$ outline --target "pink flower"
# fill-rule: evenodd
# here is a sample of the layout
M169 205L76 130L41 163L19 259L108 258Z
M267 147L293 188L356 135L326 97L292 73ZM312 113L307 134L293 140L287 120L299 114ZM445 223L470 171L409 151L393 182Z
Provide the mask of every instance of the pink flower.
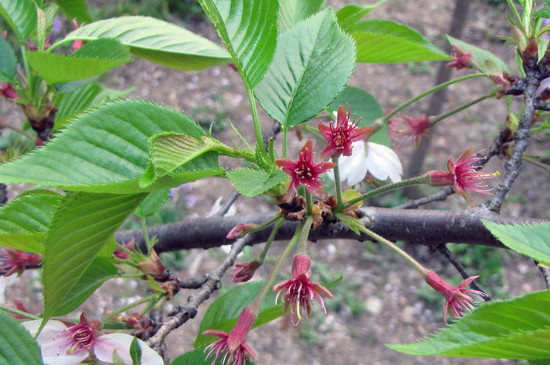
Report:
M326 316L327 312L322 297L333 298L332 293L324 287L310 280L311 275L310 270L311 261L307 255L299 254L293 258L292 274L292 278L275 285L272 290L277 292L276 302L278 302L279 297L282 293L283 299L284 311L290 308L291 317L293 325L296 326L303 320L303 313L309 320L313 304L315 298L322 307Z
M235 264L231 274L234 283L245 282L250 280L253 276L255 272L261 265L260 261L255 260L248 263L239 263Z
M450 158L447 164L448 168L448 172L442 171L431 171L428 173L430 178L430 185L435 186L440 186L453 185L456 192L460 194L472 205L473 204L467 190L485 194L489 194L492 189L487 186L483 181L500 175L498 171L494 173L484 173L476 170L475 165L477 161L482 160L476 155L471 155L472 148L468 148L458 159L455 165Z
M285 172L290 174L292 180L287 194L288 198L292 198L300 185L304 185L306 189L314 195L320 197L324 197L323 186L319 180L319 175L336 166L336 163L326 162L314 165L312 147L313 141L309 139L301 150L297 161L292 161L284 159L276 160L276 164Z
M37 341L40 346L44 363L48 365L67 364L79 364L87 359L97 360L108 363L113 363L113 354L116 350L117 356L126 364L132 364L130 353L130 345L135 337L122 333L102 334L99 330L101 323L97 320L88 321L86 315L82 313L79 324L68 325L59 321L52 320L48 322L38 336ZM138 340L142 353L142 364L164 364L162 358L142 341ZM36 334L41 324L42 320L22 322L22 324L32 335Z
M445 304L443 306L443 318L445 323L447 323L447 313L451 313L454 317L462 317L465 311L471 312L471 310L475 308L473 304L483 302L484 293L478 290L466 289L478 276L473 276L464 280L456 287L449 284L439 277L435 272L430 270L426 272L425 280L430 286L445 296L446 300Z
M41 260L41 255L37 254L29 253L22 251L10 248L5 248L0 250L0 275L6 276L6 277L16 273L19 275L24 271L27 266L36 266L40 264Z
M340 156L340 155L349 156L352 154L352 142L362 140L369 137L373 131L373 127L357 128L357 126L360 121L356 121L356 114L354 117L353 123L350 119L350 110L346 114L344 106L340 106L339 105L336 126L332 121L328 127L321 122L318 127L324 137L328 141L328 145L322 152L321 157L324 159L335 155Z
M74 40L72 44L72 48L73 52L74 52L80 49L85 43L84 41L80 40ZM76 30L80 28L80 27L75 17L72 19L73 29Z
M451 57L453 60L445 65L446 68L455 68L458 70L466 68L472 68L472 58L471 56L472 52L471 48L466 54L457 44L454 44L451 53Z
M251 347L245 343L246 337L256 320L256 314L251 305L244 308L239 317L234 328L229 334L220 330L205 330L203 334L216 336L221 339L213 342L204 350L208 352L207 358L214 354L215 356L212 363L214 365L219 357L224 354L221 361L222 365L245 365L248 358L250 358L257 362L257 356Z
M0 95L1 95L8 99L19 99L20 97L11 83L0 83Z
M125 243L121 243L123 244L121 246L125 248L126 250L123 249L117 246L114 251L113 255L117 258L119 259L126 260L130 257L130 253L125 250L135 251L135 239L132 237L129 242Z
M233 227L227 235L226 238L229 239L236 239L244 237L246 234L254 230L259 227L257 224L249 223L245 223L247 224L239 224Z
M391 118L388 125L389 129L389 135L394 145L397 146L405 145L413 139L418 147L420 143L422 136L430 136L430 126L431 128L430 117L425 116L427 114L422 114L419 118L415 118L405 115L400 118Z

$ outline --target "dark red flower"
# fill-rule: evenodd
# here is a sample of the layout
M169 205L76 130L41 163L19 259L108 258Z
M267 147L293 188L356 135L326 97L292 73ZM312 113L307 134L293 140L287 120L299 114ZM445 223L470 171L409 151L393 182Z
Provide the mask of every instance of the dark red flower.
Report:
M309 319L313 305L313 298L322 306L325 315L327 312L323 301L323 297L329 298L333 298L332 294L329 290L317 283L313 283L310 279L311 274L310 269L311 262L308 256L303 254L298 254L293 258L292 273L292 278L275 285L272 290L277 292L276 303L282 293L284 311L290 308L291 317L293 325L296 326L303 320L303 315Z
M250 280L253 276L255 272L261 265L260 261L254 260L248 263L239 263L235 264L231 273L232 278L234 283L245 282Z
M41 260L41 255L37 254L29 253L22 251L10 248L5 248L0 250L0 275L5 276L9 276L15 273L19 275L24 271L27 266L35 266L40 264Z
M451 57L453 60L445 65L446 68L455 68L458 70L466 68L472 68L472 58L471 56L472 52L471 48L468 52L464 52L457 44L454 44L451 53Z
M485 194L489 194L492 189L487 186L483 181L500 175L498 171L494 173L486 173L477 171L475 164L482 158L476 157L477 154L471 155L472 148L468 148L457 160L454 164L450 158L447 164L448 171L430 171L428 174L430 178L430 185L435 186L445 186L452 185L457 193L461 194L472 206L473 204L467 190Z
M319 175L336 166L336 163L326 162L314 165L312 148L313 140L308 140L300 152L297 161L292 161L284 159L276 160L276 164L284 171L290 175L292 180L287 194L287 198L291 198L295 195L297 190L300 185L304 185L306 189L314 195L320 197L324 197L323 186L319 180Z
M430 270L426 273L425 280L430 286L445 296L446 301L443 307L443 318L445 323L447 323L447 313L451 313L454 317L462 317L465 311L471 312L470 311L475 308L473 304L483 302L484 293L478 290L470 289L466 289L478 276L473 276L464 280L457 286L453 286L447 283L436 274L435 272Z
M425 116L427 114L423 114L418 118L414 118L410 116L404 115L400 118L391 118L388 125L389 129L389 135L395 147L401 146L406 144L413 140L416 142L417 148L420 143L422 136L430 136L430 126L431 128L430 117Z
M8 99L19 99L20 97L11 83L0 83L0 95L1 95Z
M332 121L328 127L321 122L318 127L328 144L322 152L321 156L324 160L329 157L342 155L349 156L352 154L352 142L353 142L367 138L373 133L373 127L357 128L357 126L361 119L356 122L356 114L353 121L350 120L350 111L346 112L344 106L339 106L336 125Z
M250 357L253 361L257 361L257 356L250 346L245 343L246 337L256 320L256 313L250 306L244 308L240 315L234 328L229 334L220 330L205 330L203 334L216 336L220 338L206 347L205 352L208 351L207 359L212 355L216 355L211 364L214 365L219 357L223 354L221 364L224 365L245 365L247 361Z

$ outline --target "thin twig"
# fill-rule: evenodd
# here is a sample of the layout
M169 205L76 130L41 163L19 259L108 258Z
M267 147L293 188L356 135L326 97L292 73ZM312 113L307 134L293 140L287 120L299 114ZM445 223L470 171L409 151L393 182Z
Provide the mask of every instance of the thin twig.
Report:
M404 204L394 207L397 209L413 209L418 207L424 205L437 201L444 201L450 195L454 194L454 188L449 186L436 193L430 196L412 200Z
M156 334L146 342L155 349L159 349L164 340L169 333L179 327L188 320L195 317L199 306L217 289L222 277L225 273L234 263L237 256L245 246L252 242L253 234L249 234L243 238L236 241L233 245L230 252L219 266L206 275L207 280L203 283L199 292L194 295L190 295L187 301L187 305L178 307L170 314L170 318L160 327Z
M234 190L227 200L223 205L214 215L215 216L221 217L225 216L225 215L241 194L236 190Z
M439 253L442 253L457 270L464 279L471 277L465 270L461 263L460 263L455 255L447 248L445 244L438 246ZM479 286L475 280L469 285L473 288L483 293L485 301L490 301L492 300L488 294Z
M550 289L550 269L544 266L539 264L540 263L535 260L534 261L535 265L538 267L542 274L545 281L545 282L547 289Z

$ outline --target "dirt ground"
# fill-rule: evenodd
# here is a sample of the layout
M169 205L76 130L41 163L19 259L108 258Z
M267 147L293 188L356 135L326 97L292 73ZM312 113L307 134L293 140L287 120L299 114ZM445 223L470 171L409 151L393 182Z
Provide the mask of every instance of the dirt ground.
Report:
M325 317L319 313L299 330L283 328L280 319L252 332L248 341L260 356L259 364L330 364L339 363L363 365L394 364L481 364L514 364L516 361L483 359L429 358L405 355L389 349L384 344L407 343L420 340L443 327L440 301L433 299L417 274L384 248L352 241L325 241L312 245L311 255L316 264L314 269L328 277L320 279L329 281L343 274L343 280L333 291L337 300L327 304L330 313ZM179 108L198 120L231 119L241 131L251 130L251 122L245 90L237 74L230 67L219 67L193 72L179 72L139 60L111 72L104 82L115 88L138 87L130 96L151 100ZM504 100L488 100L481 105L442 122L432 135L432 151L426 160L426 169L443 169L449 157L457 158L470 145L476 150L487 148L504 123L506 112ZM350 83L366 90L375 96L386 112L409 98L426 90L433 85L438 63L381 64L358 64ZM440 46L445 45L443 36L450 23L454 2L441 0L393 0L373 11L369 16L398 21L412 27ZM496 6L484 1L474 1L471 6L469 19L462 39L495 53L512 65L514 51L497 37L509 34L503 4ZM482 277L480 283L495 298L505 298L544 288L543 280L530 260L510 253L496 253L487 249L483 258L490 261L494 256L502 257L502 283L492 283L493 277ZM509 195L503 214L550 218L548 208L550 197L542 187L547 181L547 172L524 164L522 174ZM139 282L119 279L108 283L86 303L85 310L99 315L114 304L124 305L138 298L142 288ZM190 184L185 193L193 198L188 208L187 217L202 216L208 213L217 197L227 198L232 192L232 186L222 179L210 179ZM443 111L449 110L490 91L491 83L474 79L451 87ZM184 258L186 270L181 272L182 277L189 277L210 271L223 256L220 249L210 251L194 250ZM172 358L190 349L206 306L199 309L199 316L170 335L168 339L169 354ZM25 285L11 287L7 298L19 297L31 308L39 304L38 279L35 273L25 273L20 279ZM459 278L440 255L425 248L406 247L424 264L443 273L448 278ZM241 197L235 204L237 214L271 211L275 208L262 198L247 199ZM451 196L446 202L432 205L428 208L466 209L467 205L461 197ZM534 139L528 153L542 153L549 148L547 139ZM196 24L192 30L216 40L216 35L210 25ZM235 137L230 127L214 134L227 143L231 143ZM414 116L423 112L427 105L427 99L405 111ZM488 171L503 170L502 161L494 161L487 167ZM174 305L184 303L189 293L184 292L174 299ZM271 129L272 123L267 116L261 115L264 130ZM3 108L8 118L17 118L17 111ZM400 151L405 166L411 150ZM473 276L478 270L474 263L466 268ZM327 1L337 8L349 1ZM266 277L269 271L262 269L257 277ZM477 196L474 201L482 204L484 196ZM454 72L455 77L466 75L464 71ZM293 146L295 151L300 147L297 141ZM259 252L260 247L255 247L252 252Z

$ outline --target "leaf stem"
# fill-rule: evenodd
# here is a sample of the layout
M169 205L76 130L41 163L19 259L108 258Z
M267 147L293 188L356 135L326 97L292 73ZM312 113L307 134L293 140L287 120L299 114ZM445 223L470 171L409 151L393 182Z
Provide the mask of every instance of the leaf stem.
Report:
M32 141L35 142L36 138L34 137L28 133L16 127L9 125L5 124L2 124L0 127L3 128L10 129L26 137Z
M397 189L409 186L424 184L428 184L430 180L427 172L426 174L401 181L396 183L390 184L385 185L381 187L370 191L360 196L345 203L344 208L347 208L355 204L372 197Z
M147 253L149 253L153 247L148 233L147 226L146 222L145 217L140 216L140 220L142 228L142 232L144 237L147 249Z
M282 126L282 137L283 135L282 142L282 158L285 159L287 158L288 142L288 129L286 126Z
M438 116L430 120L431 126L432 126L454 114L458 113L482 101L493 97L496 95L497 89L495 88L487 94L483 96L468 103L458 107L446 113L438 115Z
M34 315L18 309L6 306L2 304L0 304L0 310L6 311L6 312L21 316L22 317L34 320L42 320L42 318L38 316Z
M254 126L256 137L257 146L263 146L263 138L260 124L257 110L255 98L252 90L247 83L245 83L246 87L253 119ZM260 148L263 157L267 158L267 153L264 147Z

